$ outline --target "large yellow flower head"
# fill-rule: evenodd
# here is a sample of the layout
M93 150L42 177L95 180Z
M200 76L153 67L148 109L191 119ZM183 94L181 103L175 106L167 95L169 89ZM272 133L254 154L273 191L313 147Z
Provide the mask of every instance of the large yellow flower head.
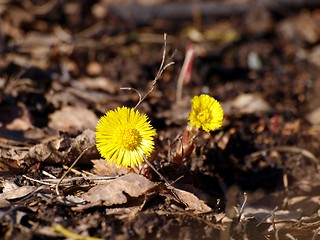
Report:
M118 166L133 167L144 161L143 156L149 157L154 149L154 138L156 131L151 125L147 115L138 113L140 112L132 108L122 107L118 107L117 109L108 111L105 115L101 117L96 127L96 146L101 155L107 160L111 162L115 162Z
M224 116L223 110L219 102L212 97L209 97L211 96L204 94L199 95L201 96L197 96L193 97L192 102L192 108L190 113L188 117L189 123L189 125L197 128L197 130L201 128L207 132L213 131L214 130L222 126L223 114Z

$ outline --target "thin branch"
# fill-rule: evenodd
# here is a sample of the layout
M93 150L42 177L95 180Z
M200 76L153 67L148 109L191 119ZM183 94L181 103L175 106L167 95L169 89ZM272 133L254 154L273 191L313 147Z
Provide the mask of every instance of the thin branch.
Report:
M247 193L245 192L243 193L244 199L239 211L239 218L240 220L241 216L243 213L245 206L247 203Z
M121 87L120 90L125 90L134 91L138 94L139 98L139 100L135 107L134 108L135 110L136 108L138 105L138 104L142 102L142 96L140 92L136 89L131 87Z
M139 100L134 109L138 109L137 108L144 100L154 89L155 86L157 82L161 76L165 69L174 64L174 62L170 62L167 64L165 64L166 50L167 39L167 35L165 32L164 37L164 45L163 49L162 60L158 71L156 76L152 82L152 84L149 90L142 96L138 90L134 88L128 87L119 88L122 90L131 90L135 91L138 95L139 96Z
M168 185L166 186L170 186L171 184L156 168L151 164L147 158L143 155L144 160L151 169L158 174L161 179Z
M50 183L49 183L35 179L29 177L25 175L22 175L22 177L23 177L30 181L38 183L45 185L54 186L54 184Z
M158 174L159 177L164 181L166 186L171 192L174 198L179 202L185 205L186 205L180 198L178 194L177 195L175 188L171 185L174 183L170 183L156 168L151 164L147 158L143 155L144 160L151 169Z
M75 181L84 180L93 181L94 183L98 183L107 182L120 176L122 175L116 175L114 176L97 176L79 177L75 177L65 178L61 181L60 185L62 184L66 184L71 183ZM49 183L56 185L60 179L42 179L42 181L40 182Z
M59 180L57 184L56 185L56 191L57 195L60 195L59 190L59 186L62 181L71 170L81 158L86 152L96 146L94 145L92 145L88 147L81 152L81 153L69 168L63 175Z

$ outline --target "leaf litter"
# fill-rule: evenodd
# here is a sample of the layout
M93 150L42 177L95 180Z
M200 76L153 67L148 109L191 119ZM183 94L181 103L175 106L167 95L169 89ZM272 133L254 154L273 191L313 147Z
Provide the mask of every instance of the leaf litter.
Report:
M243 14L238 8L244 1L229 7L235 14L193 23L191 14L183 26L166 20L150 22L148 28L142 28L132 20L107 13L109 3L103 1L62 3L54 0L40 6L27 0L20 3L5 1L0 4L1 21L0 98L1 120L0 131L0 235L7 239L59 239L63 238L80 239L207 239L318 239L320 234L319 203L319 125L317 120L319 99L319 68L317 52L319 45L319 12L317 4L303 10L294 8L298 2L293 0L291 13L275 10L266 5L264 9L252 9ZM140 106L151 118L158 130L157 141L158 155L150 162L169 182L165 182L146 165L141 169L127 169L119 168L101 159L95 147L86 152L61 182L59 196L54 190L61 177L84 150L95 144L94 128L99 115L120 105L135 106L137 99L135 93L119 89L128 86L145 93L159 66L163 40L162 33L170 30L168 49L177 64L165 71L153 91ZM200 92L209 93L221 100L226 113L224 127L217 132L199 135L194 151L178 169L173 161L177 146L190 109L189 100ZM181 99L177 104L177 80L180 74L186 47L192 39L194 46L194 61L183 84ZM215 11L225 9L225 1L221 1ZM92 10L83 16L82 8ZM125 7L117 4L118 9Z

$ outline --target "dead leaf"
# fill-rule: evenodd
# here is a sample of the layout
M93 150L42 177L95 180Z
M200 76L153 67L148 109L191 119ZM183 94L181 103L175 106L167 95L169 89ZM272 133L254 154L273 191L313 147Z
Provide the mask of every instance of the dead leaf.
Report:
M23 197L35 191L36 188L37 190L37 187L33 186L23 186L16 189L10 191L4 192L0 194L0 199L11 200L12 200Z
M306 117L309 122L314 125L320 124L320 108L316 108L316 109L312 111L308 114L307 115Z
M269 217L273 215L273 209L266 208L252 207L245 207L241 215L241 220L255 219L259 222L266 221Z
M95 136L93 130L85 130L75 138L72 138L66 135L65 135L59 139L50 141L48 143L35 145L34 147L30 148L29 152L25 160L30 162L41 161L39 162L45 161L49 163L58 163L69 164L73 162L82 152L82 151L91 146L95 146ZM100 156L95 148L90 149L92 150L86 152L82 158L81 157L80 163L86 161L89 163L88 158L96 158Z
M29 111L24 103L19 102L17 105L21 110L21 116L18 117L20 118L15 118L13 121L6 125L6 129L11 130L15 130L15 131L19 130L21 131L25 131L34 127L32 123L31 122L31 116Z
M94 129L98 121L97 117L92 111L88 109L83 107L78 107L66 106L50 115L50 118L49 127L60 130L61 131L67 132L71 130L75 130Z
M2 184L2 191L3 193L12 191L17 189L20 187L16 184L15 184L13 180L4 180Z
M90 161L94 164L93 167L93 173L97 175L104 176L121 175L126 174L131 170L127 169L129 168L119 167L115 164L110 162L103 159L99 159L97 160L92 160Z
M193 194L189 192L176 188L174 188L172 187L175 194L177 194L179 198L188 208L190 210L194 211L198 213L203 213L208 212L213 210L201 200Z
M111 79L104 77L97 77L95 78L87 78L81 79L81 83L83 83L86 90L87 89L98 90L102 90L108 93L115 94L120 88L119 84L116 82L111 80Z
M86 68L86 70L88 74L88 75L92 76L96 76L101 75L103 69L100 63L95 61L91 61L93 62L89 62Z
M5 208L10 207L11 203L5 199L0 197L0 208ZM0 216L1 218L1 214Z
M319 208L320 197L318 196L296 196L289 199L289 204L291 208L291 209L302 210L300 211L303 216L310 216L316 212Z
M259 95L250 93L245 93L247 94L242 94L230 101L221 104L226 114L230 114L233 112L239 112L245 114L260 112L266 112L271 110L271 108L269 104Z
M296 16L292 18L286 19L281 23L279 25L278 30L279 32L285 39L293 41L305 42L311 44L316 43L319 39L319 29L313 17L310 13L311 12L304 11L306 12L302 12L299 16Z
M66 206L72 206L83 205L85 204L85 200L80 197L71 195L66 195L68 196L58 196L57 198L57 202L58 202L63 205Z
M128 174L112 180L107 184L98 185L92 188L86 193L82 194L82 198L89 202L93 203L102 201L104 206L110 206L118 204L125 204L128 200L126 194L132 197L138 197L144 194L156 185L143 176L138 174L132 173Z
M301 57L305 59L309 62L317 67L320 67L320 61L319 63L320 57L320 45L317 45L314 47L309 51L305 51L306 55ZM316 79L315 82L316 84Z
M27 154L27 150L25 151L18 151L19 153L18 155L16 149L3 149L1 150L0 151L0 176L5 177L13 176L14 175L18 173L21 169L20 170L20 165L23 161L24 156L28 155Z

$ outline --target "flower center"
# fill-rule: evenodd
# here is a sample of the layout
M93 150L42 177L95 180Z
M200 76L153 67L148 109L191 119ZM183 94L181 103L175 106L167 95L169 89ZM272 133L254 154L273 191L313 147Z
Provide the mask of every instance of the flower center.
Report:
M119 131L118 139L119 145L128 150L134 150L141 142L142 138L138 130L133 128L124 128Z
M210 120L211 115L209 110L207 109L202 109L199 113L197 117L200 122L203 123L207 122L208 120L209 118Z

